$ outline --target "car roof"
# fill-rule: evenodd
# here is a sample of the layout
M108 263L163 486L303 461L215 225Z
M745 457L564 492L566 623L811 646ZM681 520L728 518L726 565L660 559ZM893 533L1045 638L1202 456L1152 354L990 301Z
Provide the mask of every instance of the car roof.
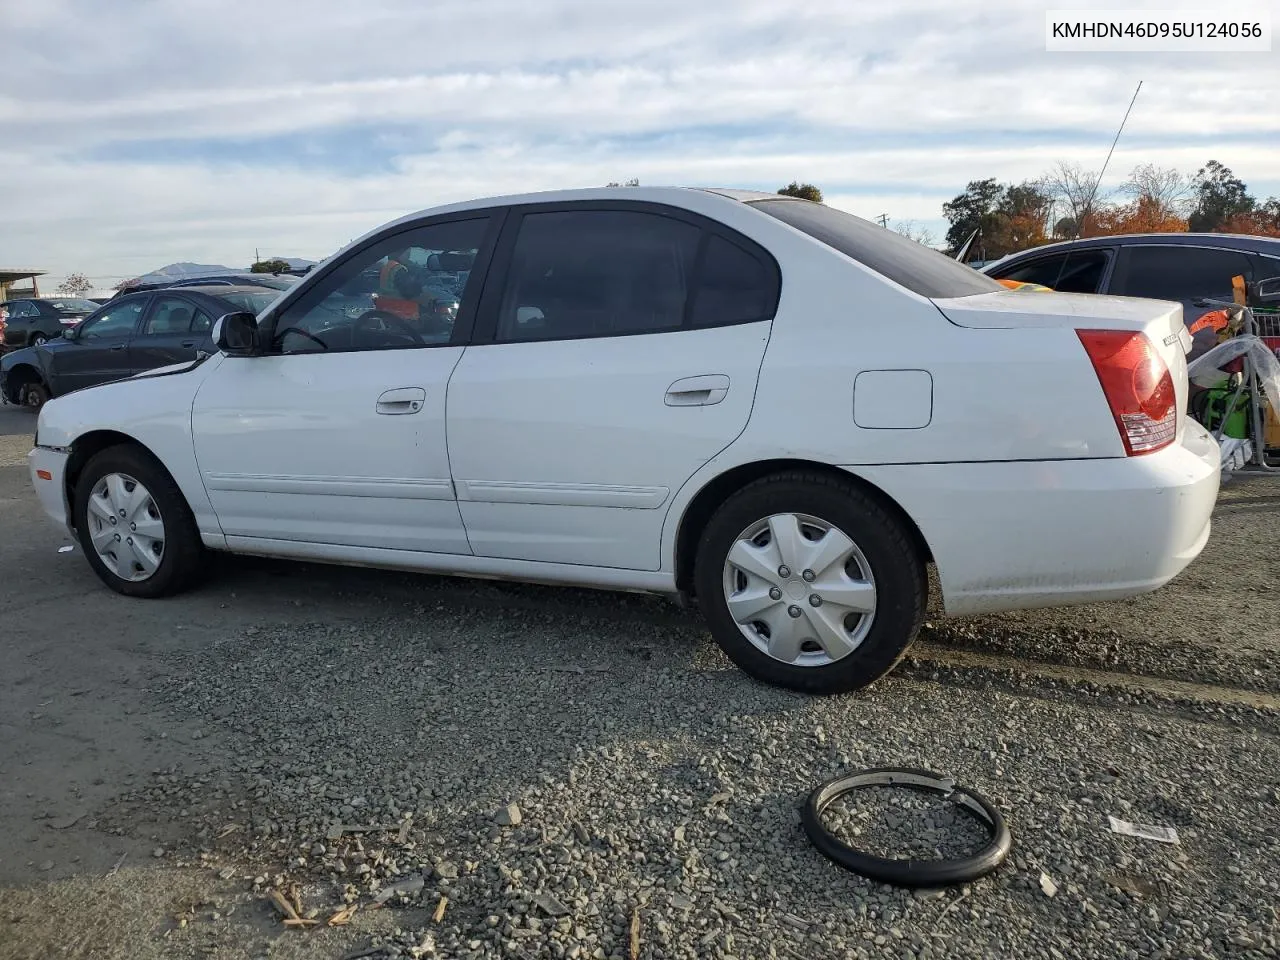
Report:
M1181 232L1151 233L1123 234L1084 238L1047 244L1016 252L984 266L982 269L1017 258L1062 250L1085 249L1092 247L1136 245L1207 246L1273 254L1280 254L1280 238L1272 238L1250 235L1204 232L1195 233Z
M378 227L373 233L403 223L409 223L424 217L494 207L579 201L629 201L662 203L688 208L695 197L712 195L722 199L745 203L767 199L780 200L795 199L775 194L726 188L686 187L681 186L636 186L632 187L600 187L569 189L484 197L421 209Z
M380 233L413 223L423 218L497 207L582 201L626 201L665 204L687 209L697 208L697 198L714 197L725 203L744 204L765 200L808 202L797 198L770 193L729 188L678 186L638 186L610 187L606 186L534 192L483 197L419 209L378 226L352 241L331 256L337 256Z
M164 288L157 292L175 291L180 293L185 292L192 292L210 296L225 296L229 294L247 294L264 295L275 294L281 292L259 285L250 284L234 285L197 285L192 284L178 287Z

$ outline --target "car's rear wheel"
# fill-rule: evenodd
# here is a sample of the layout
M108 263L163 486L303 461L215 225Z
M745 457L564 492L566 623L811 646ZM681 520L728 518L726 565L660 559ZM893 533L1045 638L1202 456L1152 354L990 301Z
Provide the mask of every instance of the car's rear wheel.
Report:
M30 340L30 346L38 346L48 341L49 337L45 334L40 332L36 332L31 335Z
M817 693L846 692L866 686L888 672L901 659L923 620L927 596L925 565L905 525L881 501L850 482L818 472L796 472L767 477L744 488L723 504L703 531L695 563L695 585L701 607L717 642L731 659L753 677L772 684Z
M133 446L116 446L98 453L87 463L78 480L75 492L74 516L81 545L92 568L107 586L127 596L158 597L180 592L193 582L203 566L203 545L186 500L168 472L148 452Z

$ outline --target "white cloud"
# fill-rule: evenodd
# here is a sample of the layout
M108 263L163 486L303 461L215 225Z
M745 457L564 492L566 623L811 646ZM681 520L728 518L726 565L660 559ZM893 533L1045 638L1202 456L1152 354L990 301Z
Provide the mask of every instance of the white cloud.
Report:
M1047 54L1043 49L1043 9L1026 5L928 0L871 6L839 0L731 0L621 2L500 0L245 2L166 0L114 6L83 0L43 0L7 7L5 68L0 78L0 179L6 186L0 262L44 262L55 272L127 275L180 259L244 264L254 250L318 257L377 223L415 208L469 196L600 183L636 175L641 181L770 186L798 178L818 183L845 209L939 229L940 205L973 178L1034 178L1061 158L1097 167L1138 79L1145 85L1107 177L1117 182L1136 163L1153 162L1193 171L1212 157L1227 163L1259 193L1280 193L1280 72L1266 69L1272 57Z

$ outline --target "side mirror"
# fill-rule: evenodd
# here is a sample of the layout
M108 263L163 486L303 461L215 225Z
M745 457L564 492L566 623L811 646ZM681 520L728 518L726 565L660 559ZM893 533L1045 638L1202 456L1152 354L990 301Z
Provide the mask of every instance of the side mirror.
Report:
M76 337L76 328L72 327L64 330L62 334L62 338L68 340L74 340Z
M1258 281L1255 286L1253 301L1262 304L1275 304L1280 303L1280 277L1274 277Z
M223 315L215 321L212 331L212 337L219 350L230 356L253 356L261 352L259 348L260 335L256 316L249 312L234 312Z

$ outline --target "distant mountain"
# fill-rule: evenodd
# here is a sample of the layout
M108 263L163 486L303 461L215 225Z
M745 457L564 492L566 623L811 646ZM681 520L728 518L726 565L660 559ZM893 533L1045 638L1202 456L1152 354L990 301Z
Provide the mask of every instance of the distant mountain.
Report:
M168 278L185 278L212 274L241 272L222 265L211 265L186 262L181 262L168 265L151 272L145 277Z

